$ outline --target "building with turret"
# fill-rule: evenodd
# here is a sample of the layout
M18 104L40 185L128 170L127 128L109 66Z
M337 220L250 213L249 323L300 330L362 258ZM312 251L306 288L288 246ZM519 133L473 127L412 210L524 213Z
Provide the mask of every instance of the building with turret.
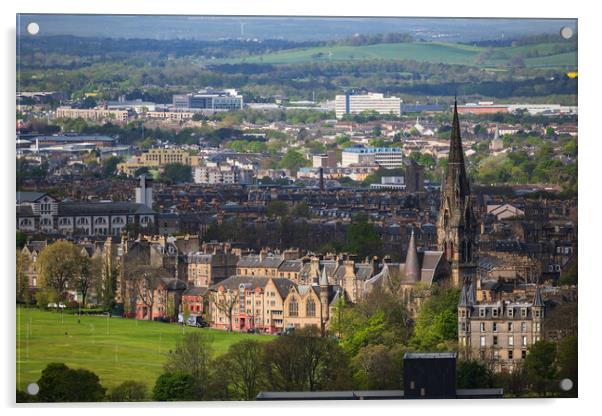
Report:
M477 302L476 289L474 282L462 287L458 309L458 347L461 358L478 360L490 363L495 372L506 371L512 372L517 366L520 361L526 358L530 346L543 338L543 327L545 307L539 286L537 287L532 299L503 300L495 302Z

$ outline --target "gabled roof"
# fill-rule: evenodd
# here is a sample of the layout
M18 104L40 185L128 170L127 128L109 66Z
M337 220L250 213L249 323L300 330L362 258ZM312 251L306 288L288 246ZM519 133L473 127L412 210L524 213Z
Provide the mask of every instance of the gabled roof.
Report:
M40 199L48 193L38 192L17 191L16 194L16 202L17 204L26 203L31 203L35 202Z

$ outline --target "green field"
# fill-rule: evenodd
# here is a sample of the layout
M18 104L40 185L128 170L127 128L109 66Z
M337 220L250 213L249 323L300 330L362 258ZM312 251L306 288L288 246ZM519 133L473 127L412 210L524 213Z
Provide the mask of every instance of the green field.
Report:
M176 341L183 336L183 332L204 331L211 334L216 355L225 352L231 344L249 338L264 341L272 340L273 336L232 333L216 330L184 327L174 324L92 316L79 316L73 315L42 311L35 309L17 308L17 327L16 374L17 386L22 389L29 383L37 381L43 369L49 362L62 362L72 368L86 368L96 373L100 378L103 386L110 388L125 380L131 379L143 381L152 389L156 379L161 373L167 352L175 347Z
M550 55L524 59L525 66L575 68L577 63L576 52L553 53L554 44L545 43L541 44L516 47L493 48L496 53L505 55L505 58L486 58L477 63L477 58L488 50L486 48L452 43L432 42L414 42L412 43L393 43L358 46L342 46L299 48L235 59L217 60L213 63L238 63L242 62L253 63L289 64L305 62L349 61L360 60L414 60L423 62L483 66L505 66L511 58L520 55L524 56L529 51L537 51L540 55L549 54Z

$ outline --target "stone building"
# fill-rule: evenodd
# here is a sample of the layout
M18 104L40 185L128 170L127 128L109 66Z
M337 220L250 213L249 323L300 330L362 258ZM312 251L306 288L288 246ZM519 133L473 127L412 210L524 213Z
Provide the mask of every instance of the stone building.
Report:
M531 301L524 299L499 301L495 302L478 302L476 298L476 286L472 283L462 287L458 309L458 337L459 353L462 358L480 360L490 364L494 371L513 371L520 360L526 358L529 347L543 338L543 327L545 306L538 286Z
M447 170L441 193L441 205L437 222L438 242L438 249L444 253L444 257L451 265L451 279L454 286L460 288L464 282L474 280L476 273L475 258L474 254L475 250L476 220L473 210L473 204L464 160L457 106L455 102L451 134L450 149Z

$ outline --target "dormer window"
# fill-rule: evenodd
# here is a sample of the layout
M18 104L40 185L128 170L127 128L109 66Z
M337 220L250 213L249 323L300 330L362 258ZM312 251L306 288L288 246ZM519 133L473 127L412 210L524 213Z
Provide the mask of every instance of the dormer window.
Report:
M479 311L479 317L485 317L486 315L486 309L484 308L480 308Z
M527 308L521 308L521 317L523 317L523 318L527 316Z
M514 310L513 308L509 308L507 312L508 316L508 317L512 318L514 315Z
M498 310L499 309L496 308L492 309L492 317L498 317Z

